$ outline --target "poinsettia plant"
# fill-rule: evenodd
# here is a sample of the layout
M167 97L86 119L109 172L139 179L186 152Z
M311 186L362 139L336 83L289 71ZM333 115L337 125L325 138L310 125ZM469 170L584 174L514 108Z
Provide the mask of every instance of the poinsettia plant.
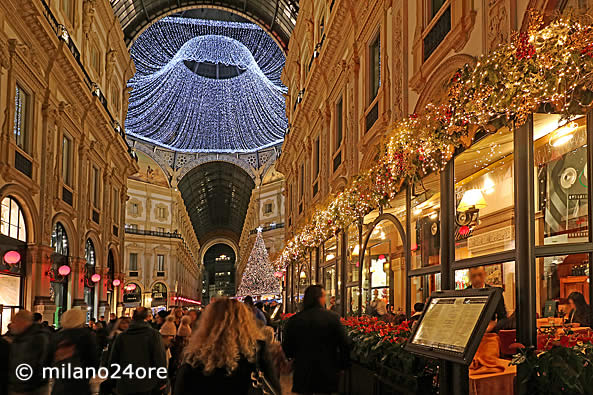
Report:
M569 328L565 328L560 331L539 330L537 347L525 347L519 343L514 345L518 350L510 364L523 365L525 374L521 376L521 389L530 393L535 393L544 395L553 394L593 395L593 345L591 332L581 333L575 333Z
M349 336L353 340L352 350L352 358L359 363L371 370L391 376L397 374L399 382L408 381L409 386L414 385L417 380L428 378L431 383L437 372L437 366L436 362L412 354L403 348L404 344L411 334L412 321L407 321L397 324L382 321L375 317L361 316L363 317L350 317L341 321L346 326Z

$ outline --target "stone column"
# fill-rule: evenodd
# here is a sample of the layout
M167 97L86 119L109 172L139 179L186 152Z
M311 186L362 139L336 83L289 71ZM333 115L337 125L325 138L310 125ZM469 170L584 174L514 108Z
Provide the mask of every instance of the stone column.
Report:
M50 247L41 245L29 245L27 252L27 256L25 262L26 277L25 282L25 308L42 314L44 320L48 321L50 325L54 323L54 314L56 310L55 302L52 296L50 278L47 274L52 266L51 255L53 251Z
M85 266L86 260L82 258L75 257L71 257L71 263L72 271L70 275L70 280L71 282L69 292L70 290L71 299L72 303L70 308L77 308L81 309L86 310L88 306L84 299Z

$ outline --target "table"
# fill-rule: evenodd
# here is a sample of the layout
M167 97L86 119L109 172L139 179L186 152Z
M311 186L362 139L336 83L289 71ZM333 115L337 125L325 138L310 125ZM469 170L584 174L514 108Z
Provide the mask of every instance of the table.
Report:
M469 374L470 395L499 395L501 394L510 395L514 394L514 384L516 376L516 365L507 366L503 372L478 375ZM504 360L508 363L509 361Z

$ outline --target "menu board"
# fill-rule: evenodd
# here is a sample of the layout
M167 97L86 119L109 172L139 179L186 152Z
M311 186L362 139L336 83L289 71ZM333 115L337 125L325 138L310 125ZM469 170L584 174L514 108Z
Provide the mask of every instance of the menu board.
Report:
M488 300L488 297L469 297L439 298L432 300L426 312L422 323L412 341L412 343L435 348L461 353L465 350L470 337L481 314Z
M435 292L430 298L421 317L418 321L406 346L409 351L433 357L451 360L461 363L467 363L471 362L492 315L498 301L501 296L500 288L493 287L479 290L443 291Z

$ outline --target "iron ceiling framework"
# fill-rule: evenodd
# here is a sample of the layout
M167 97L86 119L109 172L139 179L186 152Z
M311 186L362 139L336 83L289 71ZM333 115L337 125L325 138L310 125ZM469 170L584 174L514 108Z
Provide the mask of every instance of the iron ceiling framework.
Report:
M219 7L244 16L258 24L276 39L282 48L286 51L291 33L294 27L299 9L298 0L110 0L114 13L121 23L127 45L131 44L139 33L152 23L162 17L188 8L211 7Z
M251 196L251 192L255 185L254 181L245 171L234 165L226 162L208 162L193 169L179 182L178 186L195 230L198 239L202 245L213 232L229 231L238 236L240 235Z

